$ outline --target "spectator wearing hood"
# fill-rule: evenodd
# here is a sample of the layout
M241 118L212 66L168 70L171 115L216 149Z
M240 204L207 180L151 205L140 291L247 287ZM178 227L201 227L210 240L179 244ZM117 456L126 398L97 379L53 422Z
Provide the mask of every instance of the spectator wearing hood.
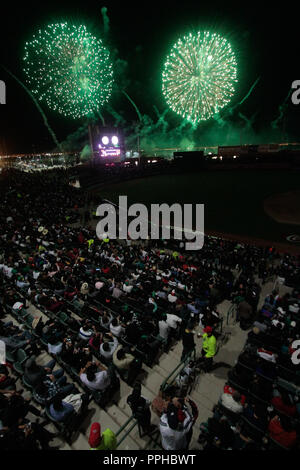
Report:
M108 427L101 435L101 427L100 423L94 422L91 427L88 443L89 441L90 450L115 450L117 445L116 435Z

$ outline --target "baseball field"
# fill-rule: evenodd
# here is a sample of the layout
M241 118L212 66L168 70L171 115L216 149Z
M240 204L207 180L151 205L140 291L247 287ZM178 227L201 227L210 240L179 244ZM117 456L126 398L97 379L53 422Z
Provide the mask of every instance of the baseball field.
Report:
M139 202L148 206L152 203L203 203L205 207L205 234L227 234L233 238L248 240L259 240L263 243L278 243L293 247L298 251L300 245L300 171L290 170L246 170L241 170L190 172L177 175L162 175L130 180L125 182L108 185L98 191L101 196L117 203L119 195L127 195L129 204Z

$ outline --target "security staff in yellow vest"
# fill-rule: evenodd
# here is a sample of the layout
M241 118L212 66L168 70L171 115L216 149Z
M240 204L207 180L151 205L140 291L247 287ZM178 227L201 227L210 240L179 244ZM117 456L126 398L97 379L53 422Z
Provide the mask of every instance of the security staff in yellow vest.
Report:
M198 337L203 337L202 352L201 351L202 357L199 361L200 365L204 370L208 371L212 365L213 359L216 353L216 339L214 335L213 336L213 331L212 327L208 326L203 330L203 335L198 335Z

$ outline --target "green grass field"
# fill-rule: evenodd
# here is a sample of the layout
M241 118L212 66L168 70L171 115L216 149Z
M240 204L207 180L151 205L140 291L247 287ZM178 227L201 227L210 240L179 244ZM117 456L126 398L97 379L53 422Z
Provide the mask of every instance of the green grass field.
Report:
M119 195L127 195L129 204L136 202L142 203L148 206L152 203L166 203L171 204L175 202L186 203L205 203L205 230L209 230L246 236L278 242L285 242L286 235L295 234L300 235L300 226L277 223L264 212L263 203L264 199L275 194L300 189L300 172L288 170L231 170L227 171L208 171L178 175L164 175L128 181L107 186L98 193L102 196L117 203Z

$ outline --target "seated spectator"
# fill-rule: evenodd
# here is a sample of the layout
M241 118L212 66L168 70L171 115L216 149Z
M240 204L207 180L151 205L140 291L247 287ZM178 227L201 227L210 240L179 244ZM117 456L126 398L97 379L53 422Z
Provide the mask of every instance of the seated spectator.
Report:
M71 364L72 360L73 360L74 346L71 338L69 337L65 338L64 337L62 349L60 355L61 360L68 364Z
M58 339L57 338L55 335L53 335L49 338L48 343L48 353L51 354L57 355L61 353L63 345L62 341Z
M55 450L55 447L51 447L49 444L57 434L49 432L43 425L36 422L29 422L24 420L17 426L13 427L9 429L5 436L6 437L4 447L7 446L6 450L14 450L16 449L25 451L38 450Z
M45 405L49 404L58 393L61 393L64 397L70 393L74 390L74 384L66 384L67 380L65 376L63 376L63 369L55 374L47 376L35 389L34 394L35 398L40 404Z
M283 390L279 393L278 389L274 389L273 393L273 397L271 401L272 405L280 412L292 417L296 415L297 413L297 408L289 394Z
M225 393L222 394L220 399L220 403L226 408L235 413L239 414L243 412L243 406L241 403L241 395L239 392L235 391L234 390L233 394Z
M171 293L168 294L168 298L167 296L169 302L172 303L176 303L177 299L177 296L175 294L175 290L172 290Z
M290 312L296 314L299 312L299 306L298 302L294 302L293 304L289 305L288 309L289 311Z
M54 420L58 422L64 422L74 411L74 407L70 404L64 402L62 397L58 394L54 398L49 408L49 413Z
M65 397L58 394L53 400L54 401L50 404L49 411L50 414L53 419L58 422L62 422L66 421L69 416L73 413L78 414L84 406L84 405L88 403L89 395L85 394L78 393L76 394L72 394Z
M122 290L121 291L120 286L118 283L113 289L112 293L112 297L118 299L124 294Z
M187 308L192 314L197 316L198 314L199 316L200 310L200 309L196 307L195 302L196 301L193 301L187 304Z
M254 375L249 385L249 389L251 393L261 398L262 400L269 401L271 397L272 393L272 382L269 381L258 375L254 374Z
M52 312L55 313L61 311L64 304L64 302L60 301L59 302L55 296L54 296L52 297L51 297L47 305L47 309ZM65 293L65 298L66 296L66 291Z
M27 383L34 388L41 384L45 378L47 374L51 374L56 362L54 359L49 362L43 366L37 365L36 361L34 356L30 358L25 362L24 378Z
M135 361L135 357L131 354L127 352L125 348L121 345L119 345L113 354L113 362L115 366L119 369L124 371L128 370L131 364Z
M98 353L100 349L100 347L102 343L103 335L98 331L97 330L91 338L90 337L89 344L88 342L90 348Z
M104 287L104 282L99 281L101 280L96 280L95 285L95 289L99 291Z
M24 334L17 333L19 334L14 334L13 336L9 336L5 337L6 336L0 336L0 340L2 340L5 344L8 350L8 351L12 351L16 349L23 348L23 349L28 346L30 345L31 341L26 334L27 332L22 333Z
M152 336L143 334L140 338L137 344L137 349L145 354L146 360L145 358L147 364L151 364L157 359L158 355L160 352L161 345L161 341L152 337Z
M89 292L89 287L87 282L85 282L81 285L80 292L83 296L87 296Z
M94 334L95 332L95 326L94 328L89 320L86 320L80 328L79 333L79 338L86 342L88 342Z
M108 361L112 359L114 353L118 346L118 339L110 333L106 334L109 335L113 341L106 341L104 340L102 344L100 346L100 354L104 359L108 360Z
M76 371L80 371L80 369L86 366L86 364L92 360L92 355L89 348L84 346L79 342L74 345L73 354L71 360L69 363L72 367L76 369Z
M297 436L296 431L291 423L290 419L287 418L281 415L280 419L277 415L272 418L269 424L268 428L270 436L274 440L284 447L289 448L289 449L294 447L296 443Z
M118 319L114 317L110 324L110 332L115 336L118 338L124 335L125 333L125 329L123 325L119 323Z
M244 408L243 413L247 420L255 426L263 431L267 430L268 422L266 406L264 406L258 403L254 403L253 405L247 404L246 404Z
M16 388L15 384L16 380L11 377L10 377L8 369L4 364L0 364L0 390L15 390Z
M34 406L30 403L30 399L25 399L19 392L13 392L7 400L5 408L1 412L0 416L3 427L7 427L9 428L16 425L26 417L29 412L30 412L36 416L40 416L40 411Z
M123 291L128 294L130 294L133 288L133 285L130 285L128 280L126 280L123 285Z
M111 382L110 376L106 368L99 362L95 363L91 362L88 362L85 367L80 370L80 378L83 383L91 390L96 390L103 391L108 388Z
M204 423L200 425L201 432L198 439L199 444L206 440L209 444L213 444L213 440L219 439L221 448L226 449L234 444L235 436L227 417L223 415L221 416L216 416L214 413L214 417L208 419L206 426L205 427Z
M127 325L125 330L126 340L130 343L134 345L136 345L138 342L142 334L142 331L138 322L134 321Z
M113 317L112 315L105 311L104 312L102 316L100 316L100 325L105 328L108 329L109 329L111 321L112 321Z

